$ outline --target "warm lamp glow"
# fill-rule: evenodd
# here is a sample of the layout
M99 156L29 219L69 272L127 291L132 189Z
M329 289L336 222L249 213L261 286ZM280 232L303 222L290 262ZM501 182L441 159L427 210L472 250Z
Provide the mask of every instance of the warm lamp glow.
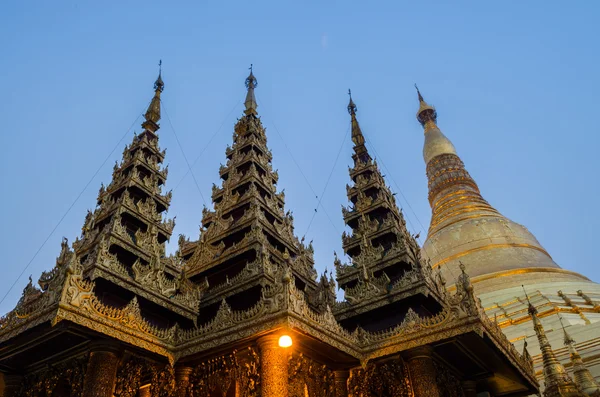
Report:
M286 348L292 346L292 338L288 335L282 335L279 339L279 346L282 347Z

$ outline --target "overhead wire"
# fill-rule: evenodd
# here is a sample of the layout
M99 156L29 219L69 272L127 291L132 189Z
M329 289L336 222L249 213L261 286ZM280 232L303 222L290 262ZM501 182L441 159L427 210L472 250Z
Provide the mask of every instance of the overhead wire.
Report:
M143 115L144 110L137 115L137 117L116 144L82 189L55 226L34 254L30 260L1 299L0 304L2 304L20 279L55 232L72 209L107 162L111 157L115 151L117 149L133 127ZM147 106L144 109L148 108L150 101Z
M272 119L271 122L277 134L283 143L285 148L290 156L290 157L300 172L306 183L318 201L319 197L312 186L305 174L293 155L279 131L274 121ZM336 231L336 233L341 234L337 228L321 202L319 201L318 205L322 208L329 221L332 226ZM258 96L257 99L260 103L262 107L263 105Z
M192 163L190 168L193 168L214 139L222 129L225 123L233 112L238 106L242 102L239 100L234 106L224 119L219 127L213 134L204 147L200 152L196 158ZM190 172L189 168L173 189L174 192L180 185Z
M388 168L385 164L383 158L379 156L375 147L373 143L368 138L365 134L365 139L371 147L373 151L381 163L386 173L389 177L392 182L401 195L411 211L413 215L421 227L423 231L427 230L423 225L410 203L396 182ZM440 254L436 246L432 242L431 246L436 253L436 256ZM413 230L417 230L416 229L408 217L407 219ZM447 267L449 270L453 278L456 278L451 268ZM424 246L422 247L427 251Z
M206 201L203 195L191 166L184 151L180 141L173 125L170 117L165 105L163 101L161 100L162 109L164 109L166 115L172 131L178 145L185 161L188 167L188 170L191 174L198 191L205 206L206 206Z
M333 165L321 194L318 198L317 206L314 210L313 214L307 228L306 232L304 234L304 238L309 231L318 211L318 208L320 205L330 181L345 143L350 129L350 124L344 135Z

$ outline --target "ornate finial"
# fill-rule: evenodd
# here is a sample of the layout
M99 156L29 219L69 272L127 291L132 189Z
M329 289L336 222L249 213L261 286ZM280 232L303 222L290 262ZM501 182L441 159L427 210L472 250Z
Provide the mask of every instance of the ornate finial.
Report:
M348 111L351 115L355 115L357 111L357 108L354 102L353 102L350 89L348 89L348 94L350 98L350 100L348 106Z
M600 385L595 380L588 369L585 365L575 346L575 341L567 332L564 326L562 316L558 315L564 335L564 345L568 347L570 354L570 359L573 369L573 378L575 382L586 395L593 396L600 395Z
M253 74L253 64L251 64L250 69L249 67L250 73L245 82L246 87L249 88L256 88L257 86L257 80Z
M564 335L564 342L565 346L573 345L575 344L575 340L568 334L564 326L562 316L559 315L559 318Z
M420 123L425 127L428 122L432 122L435 124L437 117L437 113L434 107L426 103L423 98L416 84L415 85L418 95L419 103L420 103L418 112L417 113L417 118Z
M258 105L255 98L254 92L254 88L257 87L257 80L253 74L253 66L251 63L250 69L249 67L250 72L249 76L245 79L245 85L247 89L247 94L245 102L245 108L246 106L245 115L257 115L257 110Z
M157 124L161 117L160 95L164 88L164 83L161 76L162 72L162 59L159 62L159 74L154 84L155 93L146 112L144 116L146 120L142 125L143 128L154 133L159 129L159 125Z
M154 87L155 91L159 91L162 92L164 88L164 83L161 76L162 72L162 60L159 60L159 74L157 79L154 84Z
M414 85L416 89L418 94L418 98L420 102L424 102L424 100L420 92L416 83Z
M537 310L533 304L532 304L524 287L524 285L522 285L522 288L525 294L528 304L528 310L529 314L533 316L537 315Z

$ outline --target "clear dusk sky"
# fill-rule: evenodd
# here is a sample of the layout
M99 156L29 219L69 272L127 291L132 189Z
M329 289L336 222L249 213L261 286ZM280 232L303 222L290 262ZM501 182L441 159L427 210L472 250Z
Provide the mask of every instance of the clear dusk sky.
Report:
M0 8L0 90L2 207L0 299L10 287L114 147L118 146L0 306L0 314L13 308L31 273L35 282L42 271L52 269L64 235L72 242L80 233L86 210L93 208L100 183L109 184L114 163L141 123L140 117L152 96L158 60L163 59L163 118L159 134L169 168L167 187L175 190L169 216L177 216L177 225L167 251L174 252L180 232L197 240L203 200L192 177L183 177L188 168L176 137L193 167L193 172L204 199L208 200L236 120L242 114L248 66L254 63L259 108L280 177L279 188L286 191L286 207L294 212L296 234L314 242L317 270L333 269L333 251L341 252L341 233L344 229L340 206L348 204L345 192L351 158L347 89L352 88L361 126L406 217L411 231L425 235L430 216L425 169L422 157L423 130L414 117L418 106L413 84L417 82L425 98L438 109L440 127L451 140L488 201L509 218L528 227L561 266L600 281L598 253L598 165L600 89L600 1L457 1L274 1L270 2L190 1L5 1ZM322 205L308 229L317 201L312 190L322 197Z

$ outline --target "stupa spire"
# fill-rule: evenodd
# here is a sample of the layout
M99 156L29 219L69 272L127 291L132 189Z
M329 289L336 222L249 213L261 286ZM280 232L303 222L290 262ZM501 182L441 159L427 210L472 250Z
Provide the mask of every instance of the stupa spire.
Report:
M415 87L417 91L419 103L420 104L419 109L417 113L417 118L420 123L425 127L428 125L435 124L437 120L437 113L434 107L429 105L424 99L417 85L415 83Z
M251 63L250 70L250 74L246 79L245 84L247 88L247 93L245 103L245 115L257 115L257 109L258 105L255 97L254 90L257 85L257 80L253 74L253 66Z
M351 137L354 144L354 151L357 156L364 162L369 160L370 156L365 145L365 139L357 119L356 115L357 107L353 101L351 91L349 88L348 92L349 98L348 111L351 116Z
M164 83L161 76L162 72L162 59L159 62L159 73L157 78L154 84L155 93L146 112L144 116L146 120L142 125L143 128L150 131L154 133L159 129L158 122L160 120L161 116L160 96L164 88Z
M512 270L527 267L537 267L551 269L559 268L537 240L527 229L505 217L484 199L476 182L470 175L452 143L442 132L438 126L438 114L434 107L426 101L417 87L419 106L416 117L424 130L423 158L425 162L428 181L429 198L432 214L426 242L423 247L424 252L428 255L433 267L442 266L442 270L447 278L452 278L452 274L458 272L459 259L463 259L467 264L467 270L476 284L484 280L479 277L493 273L500 277L511 276ZM515 279L513 285L517 286L523 282Z
M575 341L567 332L565 328L561 316L560 320L564 335L564 344L568 347L570 354L570 359L573 369L574 380L581 390L589 396L600 396L600 385L595 380L589 370L585 365L575 346Z
M530 300L525 290L524 286L522 286L528 303L528 311L534 324L534 329L536 333L543 359L543 371L545 387L544 396L584 396L580 391L561 363L557 359L548 340L543 327L537 315L537 310Z

